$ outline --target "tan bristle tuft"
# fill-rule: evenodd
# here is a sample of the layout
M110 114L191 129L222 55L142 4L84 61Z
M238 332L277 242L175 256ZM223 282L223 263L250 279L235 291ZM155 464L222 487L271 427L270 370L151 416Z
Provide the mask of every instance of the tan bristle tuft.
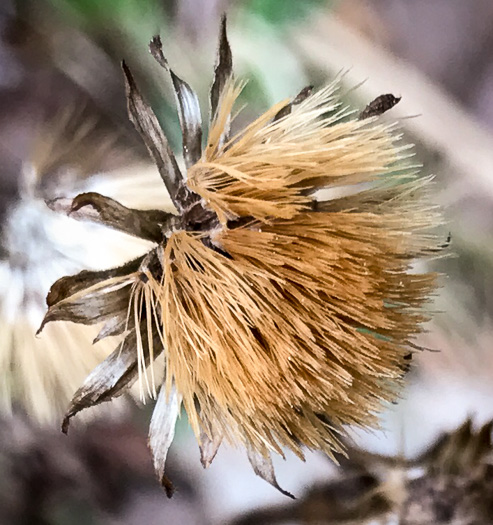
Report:
M339 109L334 97L335 86L329 86L293 108L292 113L274 122L273 118L289 101L277 104L222 146L217 146L219 133L213 125L204 157L188 172L188 185L203 198L217 214L223 224L229 219L244 215L250 215L260 220L269 220L273 218L289 219L305 209L312 199L302 192L315 187L323 187L371 181L391 171L394 164L403 154L405 148L396 147L396 137L391 134L388 125L376 124L356 120L344 121L340 120L349 112ZM231 111L231 105L240 90L231 83L224 97L229 103L223 113ZM222 111L217 118L224 121Z

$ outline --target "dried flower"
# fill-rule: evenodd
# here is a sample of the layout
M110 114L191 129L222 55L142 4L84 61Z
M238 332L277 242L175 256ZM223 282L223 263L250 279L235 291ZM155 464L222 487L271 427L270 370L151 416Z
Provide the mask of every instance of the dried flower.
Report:
M97 193L85 193L60 207L67 213L95 221L156 243L147 255L113 270L83 273L56 281L46 299L49 307L44 323L63 319L85 324L104 323L100 336L126 334L123 343L93 371L74 396L63 423L64 431L75 413L122 394L139 376L142 389L154 397L157 388L152 361L164 351L165 372L150 426L150 444L156 470L169 495L173 488L163 472L167 451L173 439L175 423L182 405L200 445L202 464L208 467L223 440L244 446L255 472L287 495L277 484L270 454L287 448L303 458L303 447L332 453L341 449L337 436L345 425L373 426L383 401L395 399L415 337L430 314L422 309L436 285L435 274L409 272L414 259L437 251L437 240L430 230L437 222L437 213L427 198L429 178L420 178L416 169L404 166L408 147L400 145L391 125L379 123L374 116L388 108L375 104L358 119L336 100L336 83L316 92L306 88L294 100L281 101L242 130L230 137L233 106L242 88L232 77L232 57L223 19L215 74L210 96L211 121L206 146L202 151L202 125L197 96L169 67L157 36L150 44L151 53L170 74L176 94L183 137L183 154L188 176L183 175L154 114L141 95L127 66L123 63L130 116L159 169L178 214L129 209ZM331 199L322 201L316 191L327 187L332 190Z

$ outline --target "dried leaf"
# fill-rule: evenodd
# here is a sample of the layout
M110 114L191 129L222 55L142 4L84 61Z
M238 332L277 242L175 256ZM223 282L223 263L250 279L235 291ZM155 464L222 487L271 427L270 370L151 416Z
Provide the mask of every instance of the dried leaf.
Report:
M179 109L179 116L183 140L183 155L187 169L194 164L200 159L202 152L201 146L202 136L202 120L199 102L198 98L194 90L171 70L165 57L162 51L162 43L159 36L155 36L152 40L149 47L151 53L158 63L170 73L174 88Z
M292 494L282 489L279 485L276 478L270 453L265 449L263 454L252 448L251 446L247 445L247 455L255 474L259 476L285 495L293 499L296 499Z
M227 83L232 76L233 72L232 52L227 37L227 25L226 16L222 16L219 43L214 74L214 78L210 94L210 118L211 122L215 118L218 108L221 95Z
M372 117L378 116L393 108L401 99L401 97L396 97L391 94L385 94L379 96L367 105L363 111L359 115L358 119L363 120Z
M176 422L180 411L181 403L181 397L177 392L173 384L168 396L164 385L160 390L151 420L149 432L149 444L153 457L153 462L155 470L162 485L165 490L168 497L173 495L173 485L164 473L167 454L174 437Z
M111 279L123 277L131 274L137 271L145 257L141 256L119 267L108 270L98 271L82 271L75 275L61 278L52 285L46 299L49 308L77 293L88 289L104 281Z
M101 290L101 292L85 295L74 300L63 301L49 308L43 320L39 330L41 331L47 323L55 321L69 321L89 325L104 322L114 318L121 318L125 319L129 301L131 283L112 291Z
M212 439L204 432L202 432L200 438L200 443L199 447L201 456L201 463L204 468L208 468L214 459L222 442L223 436L220 434L213 434Z
M137 344L137 335L133 329L119 346L114 350L110 356L94 369L74 396L63 420L62 431L67 434L71 418L83 409L89 408L110 400L121 395L134 383L138 376L138 354L136 350ZM142 328L141 333L145 355L146 366L149 362L149 359L146 330ZM154 358L162 352L162 346L157 344L157 336L154 346Z
M185 186L183 177L180 171L175 157L163 132L156 116L150 106L146 103L137 87L133 77L126 63L122 61L122 67L125 79L129 118L141 136L150 154L157 166L172 201L179 212L183 212L183 207L179 195L181 189Z
M160 210L140 210L130 209L112 199L94 192L87 192L79 195L73 199L61 198L46 202L48 206L55 211L64 213L72 218L99 223L127 234L158 243L163 239L163 231L168 230L171 224L177 220L175 216Z

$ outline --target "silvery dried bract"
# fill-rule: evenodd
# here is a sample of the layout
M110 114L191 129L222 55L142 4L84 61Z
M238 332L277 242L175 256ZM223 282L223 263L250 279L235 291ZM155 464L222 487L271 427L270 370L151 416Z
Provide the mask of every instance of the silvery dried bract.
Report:
M304 448L332 453L341 449L337 436L346 425L375 426L382 403L395 398L417 334L430 315L423 308L436 286L435 274L409 272L414 260L437 252L437 240L430 230L440 220L428 197L429 181L405 165L409 147L401 145L392 125L378 122L377 115L389 107L376 103L358 118L338 101L336 83L317 91L307 88L293 99L280 102L236 134L230 133L234 105L243 87L232 75L232 57L223 20L210 100L210 123L204 149L202 145L202 121L196 93L169 68L158 37L151 41L150 52L169 73L174 86L183 137L184 175L152 110L141 95L127 64L123 64L130 117L156 164L175 207L177 214L129 209L99 194L84 194L60 206L70 215L96 221L156 243L148 254L114 270L82 273L56 281L49 294L46 321L67 320L85 324L104 323L99 338L123 333L124 339L111 356L94 370L74 396L64 421L64 430L77 412L120 395L139 378L144 395L158 396L149 433L156 471L169 495L173 489L163 469L177 418L182 406L199 443L204 467L210 464L223 441L245 447L255 472L278 488L270 455L289 449L302 458ZM164 352L165 381L157 386L153 361ZM320 189L329 189L330 200L320 200Z

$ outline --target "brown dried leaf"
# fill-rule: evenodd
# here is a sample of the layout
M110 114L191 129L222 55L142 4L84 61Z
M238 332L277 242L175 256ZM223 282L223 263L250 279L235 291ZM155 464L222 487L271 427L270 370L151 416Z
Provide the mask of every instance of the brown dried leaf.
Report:
M183 143L183 155L187 169L197 162L200 158L202 153L201 140L202 142L202 119L198 97L193 89L170 69L167 61L162 51L162 43L159 36L154 36L149 46L151 53L158 63L170 73L174 88L179 109L179 116L182 133Z
M67 434L71 418L83 409L89 408L110 400L121 395L134 383L138 376L138 366L137 339L136 333L133 329L109 357L94 369L74 396L63 420L62 431ZM146 330L142 328L141 335L143 342L144 354L146 365L149 363L149 359ZM162 345L158 344L159 340L157 334L154 343L154 357L158 356L163 350Z
M47 202L48 207L55 211L64 213L72 218L99 223L122 232L157 243L161 241L163 236L163 230L169 229L169 225L176 219L174 215L158 210L138 210L128 208L114 200L94 192L87 192L79 195L73 199L60 198Z
M172 201L179 212L183 212L183 207L179 196L180 190L184 185L184 180L177 163L175 157L163 132L156 116L150 106L146 103L137 87L133 77L126 63L122 61L122 67L125 78L126 90L129 118L141 136L150 154L157 166Z
M222 16L219 43L214 74L214 78L210 93L210 118L211 122L215 118L218 108L221 95L227 83L232 76L233 72L232 52L227 37L227 23L226 16Z
M168 451L174 437L175 431L176 421L180 412L181 402L181 397L177 392L173 384L168 396L165 387L161 387L153 413L150 425L149 434L149 446L152 452L154 468L162 485L165 490L168 497L172 496L174 491L172 483L165 475L165 464Z

